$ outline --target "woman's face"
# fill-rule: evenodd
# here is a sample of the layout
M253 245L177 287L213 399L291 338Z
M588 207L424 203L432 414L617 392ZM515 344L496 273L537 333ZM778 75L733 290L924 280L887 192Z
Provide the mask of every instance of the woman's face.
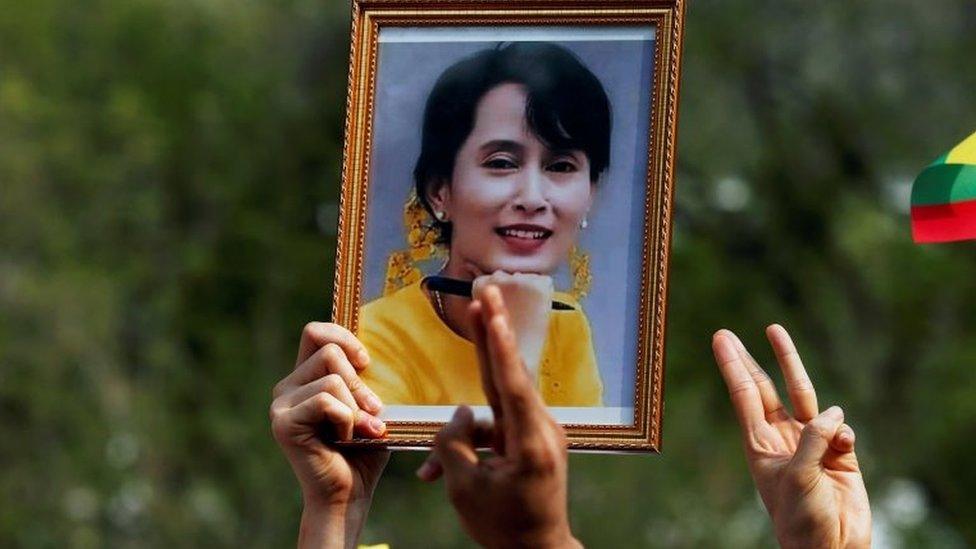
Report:
M454 276L475 275L497 271L549 274L567 255L576 238L580 222L589 210L592 201L588 159L581 150L553 150L546 147L531 131L525 118L526 93L522 85L509 83L497 86L484 95L478 105L473 130L458 152L451 181L438 189L431 198L432 206L446 213L453 226L448 274Z

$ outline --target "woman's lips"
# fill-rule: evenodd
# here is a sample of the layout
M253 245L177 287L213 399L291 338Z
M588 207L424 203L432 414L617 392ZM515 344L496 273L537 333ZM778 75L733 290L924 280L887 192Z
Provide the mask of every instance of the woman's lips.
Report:
M543 246L552 234L552 231L541 226L529 225L509 225L511 226L500 227L495 229L496 234L500 236L510 250L515 253L524 254L531 253Z

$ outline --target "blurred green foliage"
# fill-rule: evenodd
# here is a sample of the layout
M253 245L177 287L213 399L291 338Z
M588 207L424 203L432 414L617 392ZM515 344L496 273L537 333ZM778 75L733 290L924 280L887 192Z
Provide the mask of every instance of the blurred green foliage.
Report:
M0 1L0 547L288 546L295 538L301 508L297 486L269 434L267 411L272 385L289 370L302 324L328 315L348 52L348 5L304 0L90 0ZM771 544L770 530L749 480L725 390L712 365L708 338L718 326L738 330L760 360L769 363L761 327L777 320L792 330L824 403L843 404L855 429L876 515L879 547L976 545L976 367L976 254L971 243L917 247L910 242L907 208L911 179L920 168L976 129L976 5L967 0L826 2L697 0L689 5L683 75L676 212L669 314L664 455L660 456L572 456L571 510L577 534L591 546L736 547ZM381 484L363 541L410 547L467 545L439 486L423 486L412 477L421 454L396 454Z

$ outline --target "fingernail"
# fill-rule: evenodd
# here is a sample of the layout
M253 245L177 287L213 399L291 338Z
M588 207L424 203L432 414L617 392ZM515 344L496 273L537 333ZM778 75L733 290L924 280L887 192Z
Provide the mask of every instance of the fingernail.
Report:
M415 474L419 479L426 480L430 475L432 473L433 467L428 461L425 461L417 470Z
M723 365L737 359L736 351L730 346L730 340L724 333L717 336L713 345L713 349L717 359Z
M838 406L832 406L825 412L834 418L838 418L842 419L844 416L842 409Z
M362 368L368 366L370 361L368 352L364 349L362 349L357 354L358 358L358 362Z
M369 411L374 412L379 412L382 408L382 402L376 395L372 393L368 393L365 398L365 404Z
M368 422L371 429L376 433L381 435L385 433L386 429L385 423L380 419L375 417L371 417Z

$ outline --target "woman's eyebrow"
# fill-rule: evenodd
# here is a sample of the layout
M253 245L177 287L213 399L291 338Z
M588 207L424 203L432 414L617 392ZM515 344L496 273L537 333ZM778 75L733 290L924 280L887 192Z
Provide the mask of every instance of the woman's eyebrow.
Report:
M563 148L561 149L550 149L549 153L551 157L560 157L567 156L579 160L583 157L585 157L585 153L579 149Z
M524 152L525 148L522 144L516 141L508 140L494 140L484 143L479 147L479 151L483 154L495 152L508 152L520 155Z

